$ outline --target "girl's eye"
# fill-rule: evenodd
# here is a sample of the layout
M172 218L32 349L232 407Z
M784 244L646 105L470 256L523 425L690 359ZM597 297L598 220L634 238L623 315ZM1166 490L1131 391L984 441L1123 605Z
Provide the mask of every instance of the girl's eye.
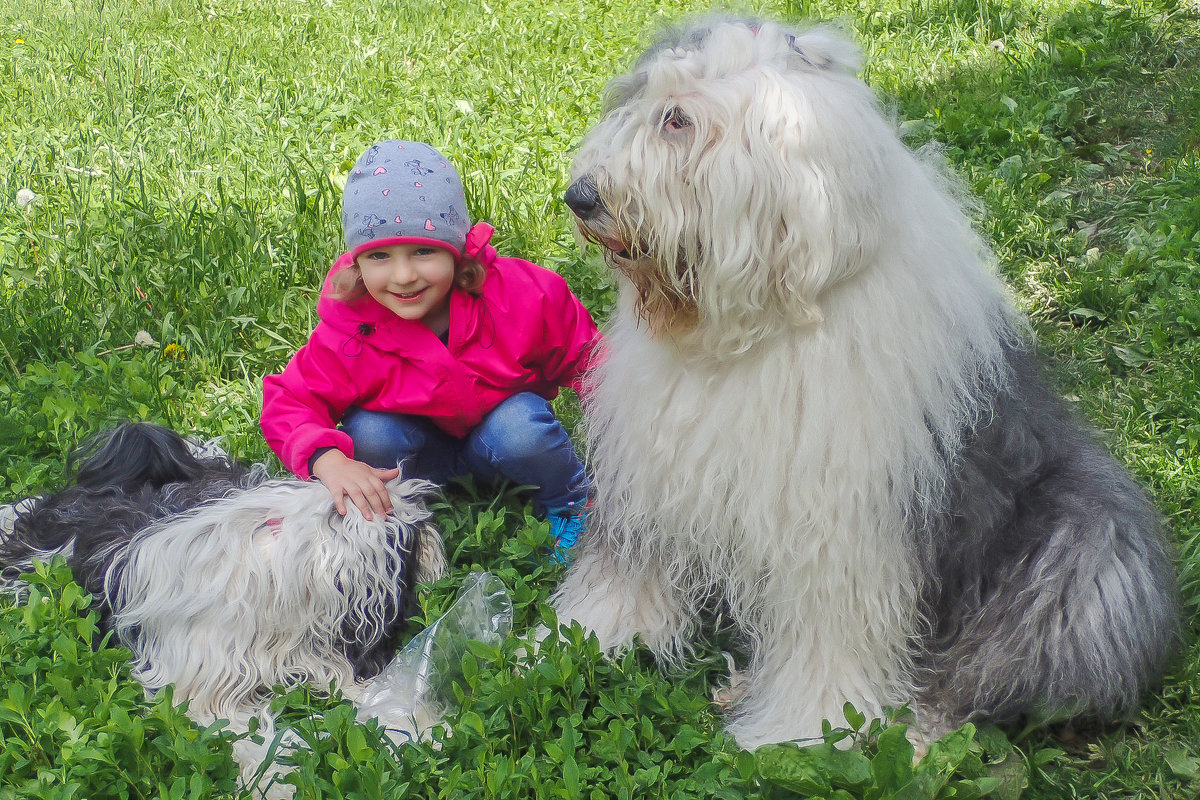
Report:
M679 107L674 107L667 110L664 114L662 126L665 131L679 131L692 127L692 121Z
M388 258L388 253L381 251L376 251L366 254L365 257L368 260L384 260Z
M429 247L423 247L416 250L416 255L425 256L433 254L435 252L435 248Z

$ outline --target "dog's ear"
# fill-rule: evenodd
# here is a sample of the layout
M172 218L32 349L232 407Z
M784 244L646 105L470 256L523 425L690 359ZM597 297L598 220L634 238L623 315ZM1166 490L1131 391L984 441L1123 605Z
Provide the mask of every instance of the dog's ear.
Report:
M856 75L862 64L862 51L842 33L833 29L821 27L794 33L784 32L784 36L792 53L792 61L803 68L839 71Z

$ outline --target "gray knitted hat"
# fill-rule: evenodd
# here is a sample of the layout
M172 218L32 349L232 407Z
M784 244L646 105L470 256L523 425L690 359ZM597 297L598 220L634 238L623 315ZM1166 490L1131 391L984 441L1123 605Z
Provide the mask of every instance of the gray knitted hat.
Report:
M366 250L384 245L407 243L425 243L450 250L457 256L461 256L470 224L466 211L464 191L458 172L440 152L426 143L397 140L387 140L371 147L360 157L348 176L343 193L343 226L347 249L353 257Z

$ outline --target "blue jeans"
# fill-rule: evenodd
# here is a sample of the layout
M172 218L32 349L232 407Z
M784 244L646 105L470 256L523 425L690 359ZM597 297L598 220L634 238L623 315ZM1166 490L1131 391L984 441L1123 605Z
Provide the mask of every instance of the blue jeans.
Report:
M405 475L444 484L450 479L470 475L482 483L493 484L502 480L538 487L533 497L535 512L541 516L572 504L581 508L586 501L589 480L567 434L544 398L532 393L519 393L503 401L461 440L445 433L425 417L376 411L352 407L343 416L342 428L354 442L355 458L376 467L391 468L405 460Z

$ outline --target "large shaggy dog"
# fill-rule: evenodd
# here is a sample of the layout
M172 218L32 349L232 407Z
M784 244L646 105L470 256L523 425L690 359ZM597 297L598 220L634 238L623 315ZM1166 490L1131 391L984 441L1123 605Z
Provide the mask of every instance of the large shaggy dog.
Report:
M854 48L828 31L791 32L772 22L705 20L660 41L609 88L606 114L580 146L566 200L585 236L603 246L620 282L620 300L585 412L597 498L578 558L554 598L562 620L577 619L608 647L627 646L637 636L667 663L686 657L696 618L717 609L743 633L751 661L733 683L730 729L742 746L819 736L823 717L838 722L846 700L870 714L911 701L923 736L935 736L968 720L1116 714L1129 709L1164 666L1177 616L1173 568L1158 515L1137 485L1043 383L1023 321L993 271L991 258L936 169L905 148L856 71Z
M73 485L56 494L22 503L0 538L0 578L19 589L16 579L34 557L45 560L62 553L102 614L102 621L134 655L133 674L150 692L174 683L176 702L188 701L188 714L203 724L222 717L241 730L257 715L270 740L272 719L265 712L275 686L308 683L321 690L335 683L350 700L393 657L398 637L415 609L415 584L441 576L445 568L441 542L422 500L433 487L422 481L395 481L389 485L394 513L367 521L354 508L340 516L321 483L266 479L265 472L236 465L222 455L197 457L182 438L164 427L128 423L90 443ZM246 777L253 776L263 753L245 740L237 753ZM381 719L404 736L418 733L419 719Z

